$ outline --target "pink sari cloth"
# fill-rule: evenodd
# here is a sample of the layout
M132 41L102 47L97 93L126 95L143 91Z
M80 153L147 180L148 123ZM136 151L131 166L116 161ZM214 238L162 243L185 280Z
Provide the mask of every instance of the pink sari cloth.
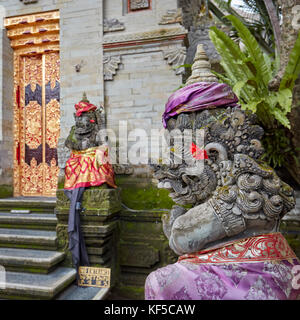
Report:
M295 269L299 270L300 266L299 260L289 246L285 238L279 233L271 233L232 242L222 247L182 256L176 263L159 269L153 272L147 277L145 285L145 300L151 300L300 300L300 284L296 281Z
M165 107L165 111L162 117L163 124L166 129L168 119L181 113L186 112L192 112L205 109L211 109L219 107L233 107L238 106L238 99L228 84L213 82L214 83L202 82L198 82L193 84L186 86L178 90L171 95L168 100Z

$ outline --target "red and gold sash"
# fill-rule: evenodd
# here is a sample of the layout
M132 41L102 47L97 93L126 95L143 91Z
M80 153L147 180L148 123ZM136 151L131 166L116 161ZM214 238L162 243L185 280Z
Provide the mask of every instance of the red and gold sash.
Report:
M282 234L278 232L278 233L265 234L231 242L219 248L203 250L192 254L187 254L180 257L178 261L184 261L198 264L207 263L219 263L242 262L252 262L293 259L297 257Z
M108 153L108 146L101 146L99 147L94 147L90 148L80 151L75 151L73 150L68 161L66 162L65 173L65 183L64 188L70 190L76 188L82 187L99 186L105 183L112 187L116 188L114 177L114 174L112 166L109 162Z

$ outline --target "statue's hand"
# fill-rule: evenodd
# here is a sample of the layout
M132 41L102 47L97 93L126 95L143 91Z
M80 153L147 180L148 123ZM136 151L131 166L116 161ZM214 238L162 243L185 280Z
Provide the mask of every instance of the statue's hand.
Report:
M168 214L164 214L162 217L163 226L163 230L168 239L170 238L172 227L175 220L180 216L181 216L187 212L188 211L184 208L180 206L176 205L174 205L171 210Z

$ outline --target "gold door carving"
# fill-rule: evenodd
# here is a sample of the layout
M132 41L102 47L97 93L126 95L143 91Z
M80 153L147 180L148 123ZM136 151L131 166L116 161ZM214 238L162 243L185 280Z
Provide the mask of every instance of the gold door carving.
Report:
M59 51L59 13L56 11L45 13L5 19L5 24L14 52L14 91L15 95L14 114L14 147L15 151L14 162L14 196L55 196L59 171L57 156L57 147L60 131L60 85L59 72L60 68Z

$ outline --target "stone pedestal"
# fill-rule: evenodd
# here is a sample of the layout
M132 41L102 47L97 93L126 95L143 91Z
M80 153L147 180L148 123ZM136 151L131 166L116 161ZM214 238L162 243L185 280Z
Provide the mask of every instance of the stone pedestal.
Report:
M112 277L111 282L112 286L117 278L118 262L117 248L118 242L118 216L121 209L120 189L96 188L85 189L82 201L82 206L83 210L80 215L84 238L91 266L96 267L104 267L111 268ZM72 257L68 247L68 231L67 233L68 224L70 201L65 195L63 189L57 189L57 195L56 214L58 221L57 228L58 246L59 250L66 252L66 258L64 262L64 266L72 266Z

